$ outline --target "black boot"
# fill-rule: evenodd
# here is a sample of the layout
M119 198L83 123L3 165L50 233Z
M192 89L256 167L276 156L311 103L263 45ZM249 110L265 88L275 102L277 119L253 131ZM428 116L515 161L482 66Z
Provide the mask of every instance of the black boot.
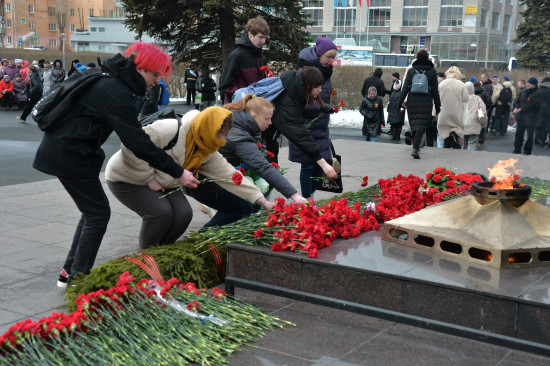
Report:
M397 128L395 128L391 127L393 128L389 131L392 133L390 133L392 137L391 136L390 140L395 140L396 138L396 134Z
M394 140L398 141L400 140L401 130L402 132L402 127L396 127L394 135L394 138L395 136Z
M412 143L412 133L410 131L406 131L405 134L405 141L407 145L411 145Z
M413 148L412 151L411 156L412 156L416 159L420 159L419 152L417 148Z

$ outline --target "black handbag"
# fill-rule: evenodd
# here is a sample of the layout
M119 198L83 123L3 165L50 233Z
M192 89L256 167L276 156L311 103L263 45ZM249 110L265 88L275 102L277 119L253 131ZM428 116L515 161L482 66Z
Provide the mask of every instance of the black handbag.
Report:
M335 161L339 165L340 169L339 169L337 178L332 180L323 175L323 179L318 183L317 190L335 193L343 193L343 186L341 174L342 174L341 163L341 156L336 153L333 145L331 142L331 150L333 162L333 167L336 165Z

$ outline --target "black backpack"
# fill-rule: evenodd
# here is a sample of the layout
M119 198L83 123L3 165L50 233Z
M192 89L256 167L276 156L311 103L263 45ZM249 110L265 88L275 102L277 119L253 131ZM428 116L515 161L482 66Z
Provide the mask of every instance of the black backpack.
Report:
M179 131L182 124L181 119L181 115L176 114L174 109L170 107L165 108L165 109L158 111L139 120L139 122L142 126L146 126L158 120L163 119L176 119L178 122L178 126L177 131L175 135L171 140L162 150L169 150L178 142Z
M43 131L49 131L71 116L70 112L73 105L73 100L90 86L89 85L104 77L110 77L110 75L98 69L92 69L74 73L60 84L54 84L51 90L40 99L33 108L32 113L32 117L37 123L39 128Z
M501 91L499 96L498 101L502 103L504 105L511 103L512 99L512 92L511 88L507 87L504 87Z

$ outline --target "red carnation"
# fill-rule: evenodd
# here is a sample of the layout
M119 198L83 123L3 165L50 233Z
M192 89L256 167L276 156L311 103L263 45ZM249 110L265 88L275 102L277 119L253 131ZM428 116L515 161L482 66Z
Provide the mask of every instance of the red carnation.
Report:
M441 174L435 174L437 175L433 176L433 181L436 183L441 183L442 179L442 178Z
M449 189L455 188L455 181L451 180L450 180L446 182L446 187Z
M335 113L338 113L339 111L338 107L335 107L333 108Z
M364 176L366 177L363 177L363 182L362 180L361 186L364 187L368 185L368 176Z
M280 169L280 167L277 163L273 162L271 162L271 165L277 169Z
M448 170L445 170L444 173L444 175L448 176L452 175L452 172Z
M442 173L443 172L443 168L439 167L435 169L434 172L436 174Z
M430 172L426 174L426 180L429 180L431 177L432 179L433 173Z
M266 151L267 156L270 157L274 157L274 154L272 152L268 151Z
M263 233L262 229L258 229L254 234L254 238L258 238L262 237Z
M318 256L318 250L317 248L313 248L308 251L308 256L311 258L317 258Z
M187 305L187 309L191 311L197 311L197 313L200 309L200 305L197 301L193 301Z
M232 178L233 181L235 185L241 185L243 177L241 173L236 171L233 175Z
M340 107L344 108L345 106L345 104L343 100L341 98L340 103Z

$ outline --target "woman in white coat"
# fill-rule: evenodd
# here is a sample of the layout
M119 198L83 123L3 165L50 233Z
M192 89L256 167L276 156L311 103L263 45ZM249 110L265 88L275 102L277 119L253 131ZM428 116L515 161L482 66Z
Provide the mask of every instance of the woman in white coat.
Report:
M438 117L437 127L440 138L444 140L444 148L462 148L458 140L464 136L464 127L461 120L462 115L465 105L468 101L468 94L464 84L460 79L461 73L457 66L452 66L445 72L446 78L439 85L439 91L441 102L441 112Z
M468 150L481 150L477 146L478 136L482 128L486 126L487 120L487 113L485 104L479 96L475 94L474 84L470 82L466 82L465 85L468 95L468 110L470 114L470 125L464 127L464 138L463 149ZM480 112L481 111L484 117L480 117Z

